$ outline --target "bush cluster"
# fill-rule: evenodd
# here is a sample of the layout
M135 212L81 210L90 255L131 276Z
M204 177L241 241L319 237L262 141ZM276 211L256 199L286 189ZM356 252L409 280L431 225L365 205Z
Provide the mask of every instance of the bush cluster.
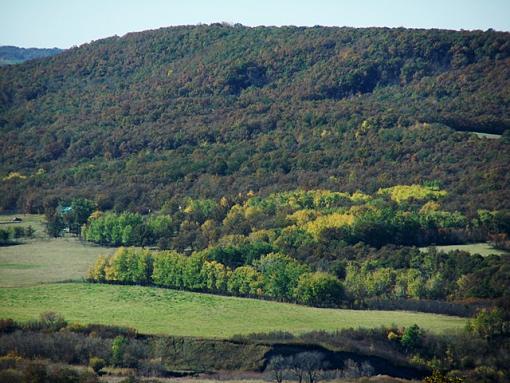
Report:
M32 226L22 227L24 226L11 226L7 228L0 228L0 246L15 242L17 240L23 238L32 238L35 232Z

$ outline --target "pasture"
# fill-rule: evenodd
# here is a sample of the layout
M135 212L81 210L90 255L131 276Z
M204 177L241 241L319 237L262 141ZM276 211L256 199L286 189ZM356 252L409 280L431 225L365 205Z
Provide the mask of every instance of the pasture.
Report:
M33 240L29 240L17 245L0 247L0 287L28 286L43 283L76 280L81 280L86 274L90 266L100 254L106 255L112 253L115 249L102 247L82 242L75 237L53 239L45 238L37 238Z
M54 311L62 314L68 320L72 322L109 324L132 327L143 333L222 338L230 337L237 334L247 334L256 332L287 331L294 333L301 333L314 330L326 330L331 331L344 328L361 327L370 328L395 324L402 326L416 324L437 333L464 327L466 322L463 318L432 314L396 311L371 311L328 309L321 309L291 304L243 298L229 297L150 287L77 283L43 284L35 287L0 288L0 318L10 318L23 321L37 318L40 313L46 311Z

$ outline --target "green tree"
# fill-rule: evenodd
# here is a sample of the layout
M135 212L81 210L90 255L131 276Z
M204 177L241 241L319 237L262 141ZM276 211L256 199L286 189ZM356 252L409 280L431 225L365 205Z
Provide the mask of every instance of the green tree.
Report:
M261 273L251 266L243 266L236 268L233 272L229 274L227 285L228 291L234 294L248 295L257 296L262 296L264 293L263 277Z
M9 242L9 239L10 235L9 231L4 229L0 229L0 244L5 244Z
M344 283L349 295L356 301L360 303L363 303L369 295L368 293L366 279L366 272L364 268L357 264L351 262L347 265L346 270L346 275Z
M151 278L153 264L153 260L150 252L144 249L128 248L121 247L117 249L113 255L108 258L108 263L105 269L105 279L110 281L128 283L146 284L150 282Z
M214 261L205 261L203 264L201 274L207 289L211 291L216 291L223 292L227 290L227 282L231 273L230 269L226 267L222 264L218 262Z
M98 374L99 374L102 369L106 366L106 363L104 359L97 357L91 357L89 360L89 367L91 367L97 375Z
M80 234L81 226L85 224L90 216L96 208L95 202L84 198L74 198L69 205L69 209L64 213L62 213L63 218L64 222L68 227L71 233Z
M62 233L66 226L61 216L55 211L53 214L48 215L46 219L47 223L46 224L48 235L52 237L59 237L63 234Z
M325 305L338 305L344 300L344 291L342 283L335 277L333 275L321 272L316 272L314 273L306 273L301 275L294 293L295 300L303 304L320 306Z
M286 255L279 253L272 253L263 257L255 263L257 268L262 274L264 286L264 293L271 297L282 300L292 300L294 289L297 287L300 276L305 273L310 271L308 266L301 263L293 259Z
M390 268L380 268L368 273L367 276L366 281L368 293L371 296L378 297L391 298L393 292L395 281L395 272Z
M174 251L162 251L164 252L159 252L154 255L152 279L155 284L160 286L178 288L185 288L184 279L184 272L186 267L187 259L186 257Z
M422 332L418 325L415 324L405 329L400 341L403 347L408 351L413 351L417 349L421 346L422 342Z
M510 331L510 322L505 322L504 312L499 308L494 308L492 309L483 309L478 312L474 319L470 320L467 326L469 331L472 333L487 339L493 339Z
M112 354L111 352L112 358L112 363L114 366L121 367L123 364L124 355L126 348L128 344L128 340L124 337L122 336L116 336L112 342Z
M197 290L205 289L206 285L202 272L203 266L206 257L204 253L198 252L194 253L186 259L183 278L184 282L184 287L188 289Z

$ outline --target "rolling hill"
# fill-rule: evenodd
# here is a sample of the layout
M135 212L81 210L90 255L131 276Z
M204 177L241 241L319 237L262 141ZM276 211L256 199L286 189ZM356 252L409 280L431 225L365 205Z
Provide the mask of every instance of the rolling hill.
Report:
M49 49L45 48L23 48L12 46L0 46L0 66L14 64L18 64L32 59L48 57L55 55L61 52L62 50L57 48L53 48Z
M51 57L0 68L0 209L41 212L57 198L81 195L96 200L102 209L158 208L170 198L189 195L215 198L221 195L252 191L264 194L278 190L322 188L352 192L359 189L368 193L397 184L436 182L449 192L446 207L472 212L479 208L498 209L510 208L508 130L510 123L510 34L499 32L390 29L386 28L266 27L216 24L165 28L95 41ZM470 131L503 134L501 139L488 140L475 135Z

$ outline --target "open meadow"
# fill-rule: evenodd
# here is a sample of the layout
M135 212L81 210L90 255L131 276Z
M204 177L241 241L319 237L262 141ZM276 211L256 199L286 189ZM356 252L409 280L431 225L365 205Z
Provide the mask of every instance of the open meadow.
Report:
M48 239L39 238L16 245L0 247L0 287L28 286L43 283L76 280L82 280L91 265L100 254L106 255L112 253L114 249L84 243L75 238L68 238Z
M0 215L0 228L6 228L15 226L26 227L31 226L34 230L34 237L30 239L22 238L15 244L8 246L0 246L0 287L7 287L30 286L42 283L46 283L66 281L81 281L85 276L90 266L99 255L107 255L113 253L114 249L103 247L82 241L75 237L49 238L46 232L44 216L36 214L19 214L15 215ZM13 217L21 218L22 222L12 222Z
M24 321L37 318L40 313L46 311L55 311L62 314L70 322L111 324L132 327L142 333L224 338L239 334L247 334L257 332L286 331L298 334L314 330L326 330L331 331L344 328L359 327L371 328L394 324L405 327L416 323L421 327L438 333L450 330L463 328L466 322L463 318L433 314L396 311L372 311L329 309L321 309L298 305L252 299L220 296L151 287L78 283L64 283L16 288L0 288L0 317Z

